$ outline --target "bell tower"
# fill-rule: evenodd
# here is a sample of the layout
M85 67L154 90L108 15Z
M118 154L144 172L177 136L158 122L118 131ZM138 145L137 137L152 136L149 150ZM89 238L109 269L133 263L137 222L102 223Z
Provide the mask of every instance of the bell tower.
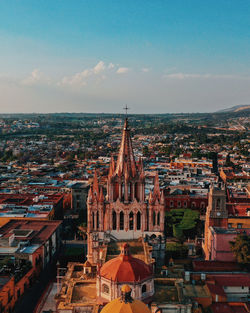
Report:
M218 188L212 187L209 192L208 197L208 205L206 215L206 223L208 223L208 226L225 227L227 227L227 224L228 212L226 208L226 193L225 188L219 189L221 188Z
M111 157L109 172L107 179L107 192L105 197L102 189L99 185L96 171L95 173L92 186L90 187L87 201L88 211L88 259L92 264L96 264L100 258L98 255L101 244L110 240L118 241L123 240L137 239L147 234L150 236L154 234L162 237L164 229L164 192L160 190L158 173L155 177L154 191L150 193L148 202L145 198L145 177L143 165L143 161L140 157L137 162L134 156L128 121L126 116L122 134L122 138L117 160Z
M227 228L228 226L228 212L226 208L226 192L225 187L221 188L219 188L212 186L210 189L208 196L208 205L206 213L205 227L204 250L205 255L208 260L210 259L209 255L210 255L211 238L210 233L210 227L214 227Z

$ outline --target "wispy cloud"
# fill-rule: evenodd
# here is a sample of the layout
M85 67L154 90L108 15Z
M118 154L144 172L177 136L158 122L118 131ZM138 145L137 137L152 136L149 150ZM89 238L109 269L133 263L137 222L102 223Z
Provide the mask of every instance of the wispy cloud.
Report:
M46 84L46 85L51 83L51 82L50 78L46 77L38 68L35 68L27 78L22 79L20 83L24 85L31 86L38 84Z
M99 61L93 68L89 68L77 73L71 76L66 76L61 79L58 84L59 86L63 85L76 86L83 86L87 85L89 79L93 78L97 78L98 80L102 80L106 78L105 73L114 69L115 65L112 63L106 64L102 61Z
M193 79L244 79L249 80L250 78L249 76L232 75L222 74L213 74L205 73L207 74L190 73L186 73L178 72L180 73L165 74L164 73L163 78L176 79L176 80Z
M124 74L129 72L130 70L130 68L126 67L119 67L116 72L118 74Z
M150 71L150 69L145 67L140 70L145 73L146 73Z

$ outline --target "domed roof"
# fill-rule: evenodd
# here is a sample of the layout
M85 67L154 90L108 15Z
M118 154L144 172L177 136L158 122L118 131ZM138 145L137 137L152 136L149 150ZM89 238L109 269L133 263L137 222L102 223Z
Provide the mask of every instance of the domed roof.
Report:
M121 293L122 292L126 293L131 292L131 287L130 289L129 285L123 285L121 289Z
M149 309L143 302L138 300L134 300L131 296L131 289L128 285L124 285L121 290L123 295L119 298L115 299L109 303L102 309L101 313L150 313Z
M101 268L100 272L100 276L107 279L119 282L136 282L141 281L152 276L152 272L151 267L141 260L136 258L132 257L129 252L129 244L124 244L121 250L121 254L117 257L105 263Z
M120 302L122 301L118 298L119 299L115 299L106 305L105 306L102 310L101 313L151 313L151 312L147 306L141 301L137 300L133 300L133 302L132 303L128 303Z

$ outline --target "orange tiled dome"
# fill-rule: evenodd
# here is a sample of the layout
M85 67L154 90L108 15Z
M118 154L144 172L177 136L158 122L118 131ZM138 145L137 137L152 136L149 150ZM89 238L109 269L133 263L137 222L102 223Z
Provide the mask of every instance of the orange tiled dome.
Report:
M152 276L152 272L151 267L141 260L136 258L132 257L129 252L129 244L124 244L121 250L121 254L117 257L105 263L102 267L100 271L100 276L107 279L119 282L119 283L126 282L136 282L141 281L148 278Z
M138 300L134 300L131 296L131 289L128 285L124 285L121 290L122 294L121 298L120 298L115 299L109 303L102 309L101 313L150 313L149 309L143 302Z

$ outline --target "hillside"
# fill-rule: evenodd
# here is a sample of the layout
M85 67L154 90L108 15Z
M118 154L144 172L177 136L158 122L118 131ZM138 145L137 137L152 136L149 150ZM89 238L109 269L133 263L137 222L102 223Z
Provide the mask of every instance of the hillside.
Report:
M250 110L250 105L246 104L247 105L237 105L230 108L225 109L217 111L216 113L236 112L247 110Z

